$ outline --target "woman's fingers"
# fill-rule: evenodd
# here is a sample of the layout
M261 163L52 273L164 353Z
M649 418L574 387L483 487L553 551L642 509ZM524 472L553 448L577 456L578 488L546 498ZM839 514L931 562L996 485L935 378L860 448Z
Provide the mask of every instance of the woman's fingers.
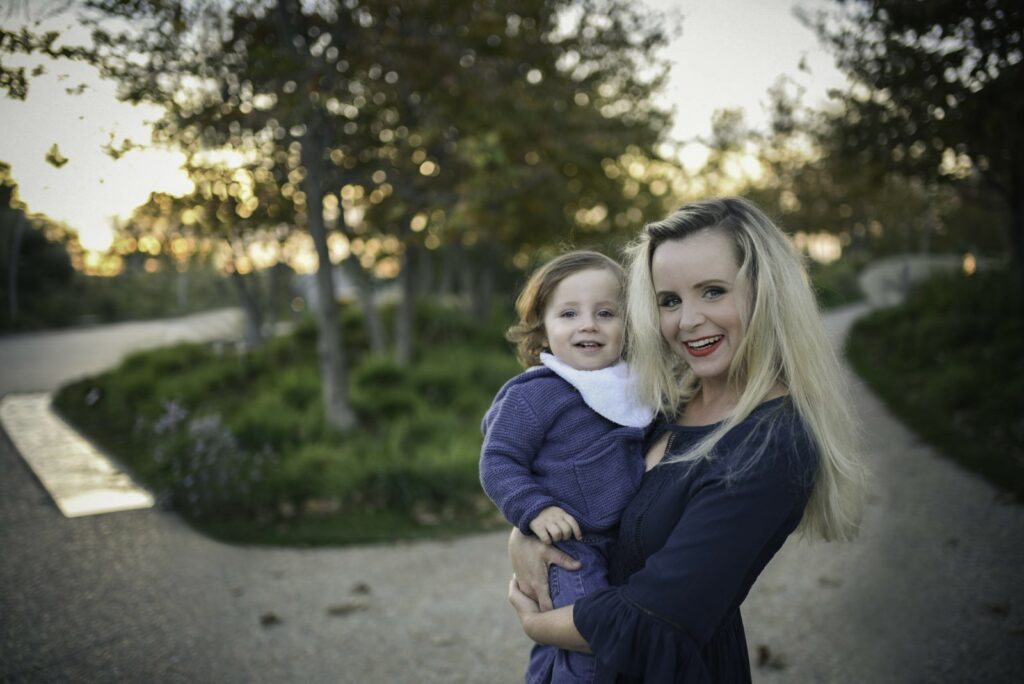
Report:
M552 546L546 546L542 558L546 565L554 565L570 571L578 570L581 566L580 562L576 560L556 547Z
M525 628L525 620L529 615L539 613L541 609L535 601L522 592L517 582L516 576L514 574L509 584L508 600L518 615Z

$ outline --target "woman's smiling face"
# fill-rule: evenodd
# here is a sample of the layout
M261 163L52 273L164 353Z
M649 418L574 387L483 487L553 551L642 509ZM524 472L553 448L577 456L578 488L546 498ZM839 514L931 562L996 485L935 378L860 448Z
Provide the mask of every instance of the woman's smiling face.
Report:
M746 307L746 290L737 283L739 267L732 242L721 230L705 229L680 240L667 241L658 246L653 254L651 271L660 317L661 333L672 350L687 363L703 384L725 382L729 368L745 329L745 323L742 312Z

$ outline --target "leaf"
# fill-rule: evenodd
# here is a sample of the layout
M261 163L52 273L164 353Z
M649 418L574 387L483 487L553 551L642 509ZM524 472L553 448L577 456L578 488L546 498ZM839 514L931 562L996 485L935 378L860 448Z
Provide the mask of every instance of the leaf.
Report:
M55 142L45 155L45 161L58 169L64 166L69 160L60 153L58 146Z

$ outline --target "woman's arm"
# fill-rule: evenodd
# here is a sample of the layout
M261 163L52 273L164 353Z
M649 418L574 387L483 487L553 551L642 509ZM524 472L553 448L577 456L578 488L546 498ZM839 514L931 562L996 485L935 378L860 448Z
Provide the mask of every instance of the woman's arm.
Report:
M518 528L513 528L508 543L508 551L514 574L518 579L518 587L527 598L535 601L539 606L540 611L551 611L553 607L548 586L548 567L553 564L570 571L580 569L580 563L554 546L542 543L536 537L524 535Z
M577 630L573 621L573 606L569 605L558 609L542 612L538 603L522 592L517 583L517 579L514 575L510 582L508 600L518 614L524 630L528 637L538 644L555 646L559 648L590 653L590 647Z

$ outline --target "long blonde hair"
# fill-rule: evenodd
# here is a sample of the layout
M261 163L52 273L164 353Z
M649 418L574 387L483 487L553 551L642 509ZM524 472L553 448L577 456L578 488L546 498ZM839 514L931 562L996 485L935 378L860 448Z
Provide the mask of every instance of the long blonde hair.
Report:
M803 419L819 452L814 486L798 530L827 539L851 539L859 528L866 474L858 449L856 425L839 363L828 339L801 257L783 232L754 204L742 198L728 197L689 203L665 219L647 225L637 239L626 249L629 266L627 317L629 332L626 354L637 377L642 399L657 407L671 421L700 388L700 380L663 339L651 271L653 252L664 242L680 240L703 230L719 231L731 240L739 268L737 286L746 290L745 331L729 367L729 381L739 390L739 400L731 415L703 439L682 454L667 458L665 463L712 458L716 444L729 431L748 417L779 383L784 386L797 412ZM760 457L761 450L753 449L750 462Z

